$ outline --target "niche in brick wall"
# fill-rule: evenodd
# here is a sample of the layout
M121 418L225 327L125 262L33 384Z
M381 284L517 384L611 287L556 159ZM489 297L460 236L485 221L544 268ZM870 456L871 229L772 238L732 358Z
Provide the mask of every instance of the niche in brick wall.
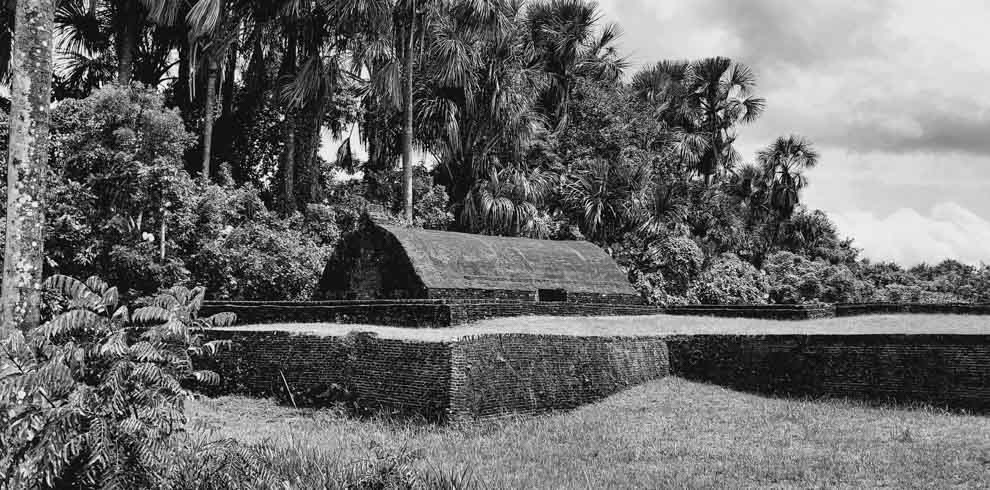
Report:
M563 289L538 289L538 302L565 302L567 299L567 292Z

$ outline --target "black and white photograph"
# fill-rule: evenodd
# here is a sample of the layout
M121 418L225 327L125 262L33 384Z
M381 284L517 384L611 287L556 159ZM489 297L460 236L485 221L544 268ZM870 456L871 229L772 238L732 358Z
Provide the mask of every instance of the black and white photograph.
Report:
M0 490L934 489L990 489L990 3L979 0L0 0L0 242Z

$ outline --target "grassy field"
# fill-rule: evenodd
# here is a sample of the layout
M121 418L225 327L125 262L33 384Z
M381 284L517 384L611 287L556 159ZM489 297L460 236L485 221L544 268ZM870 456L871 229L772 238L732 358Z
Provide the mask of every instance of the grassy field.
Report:
M647 336L685 334L880 334L979 334L990 335L990 318L977 315L951 315L906 314L902 315L877 315L792 321L662 315L614 317L524 317L492 319L462 326L436 329L418 329L361 325L314 323L233 326L237 330L277 330L301 332L317 335L345 335L351 332L372 332L384 338L398 338L425 341L447 341L470 335L490 333L522 333L593 336Z
M267 440L272 444L319 451L346 465L367 460L383 447L413 455L414 466L466 473L494 488L806 488L811 487L990 488L990 418L943 413L926 409L877 408L846 401L806 401L764 398L671 377L640 386L571 412L535 417L518 417L465 425L441 427L394 421L349 419L332 410L294 410L263 400L229 397L197 400L189 406L190 427L213 430L216 436L233 438L249 443Z

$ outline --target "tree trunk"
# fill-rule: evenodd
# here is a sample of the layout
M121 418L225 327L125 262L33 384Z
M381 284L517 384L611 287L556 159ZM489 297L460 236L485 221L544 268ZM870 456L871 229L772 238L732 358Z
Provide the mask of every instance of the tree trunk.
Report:
M203 141L203 148L201 178L206 182L210 181L211 158L211 152L213 136L214 118L217 90L218 64L215 58L211 56L208 62L208 67L204 108Z
M183 119L188 121L191 97L190 84L191 71L189 41L182 41L178 50L178 73L174 87L173 102L179 109Z
M118 4L118 14L120 18L118 22L118 33L116 42L118 65L118 75L117 80L120 85L130 85L133 75L134 55L137 49L137 44L140 27L139 6L137 0L120 0Z
M321 97L308 103L298 113L295 140L296 152L294 176L296 180L295 189L298 209L305 209L307 204L319 202L323 200L322 173L318 152L321 142L321 129L326 110L326 100Z
M232 43L227 54L227 62L224 71L224 79L222 89L221 118L228 120L233 112L235 88L235 76L238 52L238 48L237 43Z
M278 206L279 210L283 215L288 216L295 212L296 206L294 170L295 164L295 115L291 113L286 115L282 128L283 144L284 145L280 159L280 172L281 187L278 199Z
M413 168L412 156L413 134L413 81L414 49L416 10L416 1L414 0L411 3L407 44L405 52L403 99L404 107L403 150L403 158L404 219L408 225L413 223L413 194L412 190Z
M16 27L12 49L12 69L10 127L9 132L6 243L3 271L0 323L0 340L17 328L30 329L39 323L44 252L45 186L48 174L50 98L52 78L53 0L19 0L16 7Z
M280 212L284 215L291 215L296 209L294 168L295 164L296 145L295 138L297 113L289 108L285 108L285 112L281 130L283 142L279 173L281 190L276 200ZM288 25L288 38L286 48L279 71L280 78L287 77L296 71L296 54L298 46L298 37L295 25Z

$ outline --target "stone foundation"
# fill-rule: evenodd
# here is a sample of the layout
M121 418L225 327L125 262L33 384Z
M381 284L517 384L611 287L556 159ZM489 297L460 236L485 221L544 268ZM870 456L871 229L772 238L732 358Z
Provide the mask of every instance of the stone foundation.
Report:
M846 397L884 402L918 403L990 413L990 335L707 335L660 337L586 337L516 334L479 335L446 342L429 342L380 338L365 333L340 337L270 331L216 330L211 337L231 339L236 345L235 350L221 353L211 365L223 378L222 392L276 397L286 401L290 392L297 403L316 406L342 401L360 409L421 417L433 421L466 420L573 408L602 399L625 388L670 374L741 390L777 396L818 397Z

